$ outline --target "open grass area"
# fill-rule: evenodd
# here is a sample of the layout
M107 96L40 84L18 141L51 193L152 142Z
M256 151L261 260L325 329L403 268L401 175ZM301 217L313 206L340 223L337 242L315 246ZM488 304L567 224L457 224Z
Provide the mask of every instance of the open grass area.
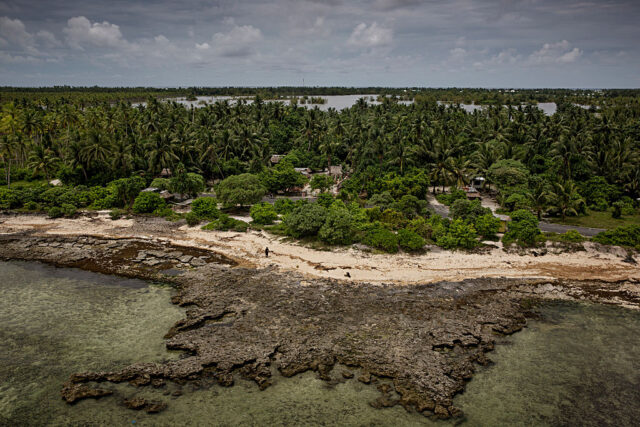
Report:
M573 217L567 217L564 222L559 218L551 218L550 221L554 223L577 226L596 228L612 229L620 226L635 225L640 225L640 214L637 213L633 215L624 215L618 219L612 218L610 210L602 212L588 210L587 215L585 216Z

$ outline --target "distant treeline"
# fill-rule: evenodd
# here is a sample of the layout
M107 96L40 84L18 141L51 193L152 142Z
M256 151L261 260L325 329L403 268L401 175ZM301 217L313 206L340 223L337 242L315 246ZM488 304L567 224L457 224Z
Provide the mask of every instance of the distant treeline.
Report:
M263 99L275 99L305 96L314 97L337 95L372 95L391 96L399 99L412 100L418 97L426 101L440 101L454 103L493 105L513 105L544 102L572 103L597 106L638 104L640 97L640 89L493 89L471 88L430 88L410 87L406 88L370 87L299 87L293 86L271 87L195 87L173 88L135 87L96 87L55 86L34 88L18 87L0 87L0 103L36 101L46 106L53 102L63 101L91 105L107 102L111 103L121 101L133 102L144 100L150 97L160 98L207 96L258 96Z

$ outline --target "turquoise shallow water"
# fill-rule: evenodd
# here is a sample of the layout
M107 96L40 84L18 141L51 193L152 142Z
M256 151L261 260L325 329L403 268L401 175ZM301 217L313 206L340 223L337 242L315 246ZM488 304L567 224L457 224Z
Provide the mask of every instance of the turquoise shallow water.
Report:
M238 380L232 388L214 387L196 390L190 385L183 387L181 396L166 395L165 389L137 388L126 385L108 385L117 391L117 396L65 405L59 395L60 386L71 373L86 370L118 369L134 362L163 360L180 356L166 351L162 336L185 313L169 303L172 288L69 269L59 269L34 263L0 262L0 337L3 347L0 357L0 425L345 425L489 425L636 425L640 415L640 313L613 307L572 304L547 304L541 310L544 320L532 322L525 330L510 337L490 355L496 364L479 370L455 403L465 411L465 419L437 423L399 407L375 410L367 404L379 395L375 388L351 381L331 387L310 372L288 379L274 377L274 386L260 392L255 384ZM151 415L126 409L119 403L122 397L135 395L166 401L170 408L159 414ZM169 383L168 391L175 391L179 386Z

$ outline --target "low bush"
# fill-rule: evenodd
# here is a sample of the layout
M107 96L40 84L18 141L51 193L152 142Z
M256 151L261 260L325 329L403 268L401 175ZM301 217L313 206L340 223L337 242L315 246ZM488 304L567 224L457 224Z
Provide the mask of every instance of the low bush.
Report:
M211 221L216 219L220 216L220 212L217 207L218 203L216 199L212 197L200 197L192 201L191 207L191 212L199 218L202 219Z
M452 205L456 200L462 199L466 199L466 194L463 190L459 189L454 189L449 193L443 193L436 195L436 199L441 203L448 206Z
M413 219L407 224L407 230L412 231L422 238L427 240L431 240L431 234L433 233L433 229L428 221L421 217Z
M419 235L415 232L408 229L402 229L397 232L398 242L399 246L404 250L414 252L422 249L426 245L424 238Z
M615 245L630 247L640 250L640 225L630 225L618 227L612 230L607 230L598 234L592 238L593 241L604 244Z
M479 235L485 238L490 238L496 235L500 228L500 219L489 213L476 217L474 225L476 230Z
M585 237L581 235L578 231L574 230L569 230L563 234L559 234L559 240L564 242L579 243L586 241Z
M10 189L0 188L0 209L14 209L20 207L21 203L21 200L18 195L17 191Z
M156 188L162 191L169 190L170 182L170 180L166 178L156 178L151 182L150 187L155 188Z
M188 225L188 226L192 227L198 225L202 220L198 215L193 212L188 212L185 216L186 221Z
M142 214L147 213L151 213L158 209L166 206L166 203L159 194L152 192L141 192L136 198L133 204L132 208L135 213Z
M116 208L110 211L109 215L112 220L117 220L124 216L126 213L126 211L122 209Z
M72 204L66 203L65 203L61 205L61 209L64 216L66 217L70 217L76 214L77 210L76 206Z
M466 249L471 249L479 245L475 228L471 225L460 219L454 219L449 225L445 233L441 234L436 240L436 244L445 249L457 249L461 248Z
M389 191L383 191L385 192L375 194L368 200L368 204L378 208L383 211L390 208L394 205L395 201L391 195Z
M294 202L290 199L286 198L280 198L275 201L274 206L275 209L278 214L283 214L281 215L287 214L293 211L295 207L295 206Z
M41 208L39 204L37 202L33 201L26 201L28 202L24 203L24 208L29 211L39 211Z
M284 222L291 236L298 238L310 236L315 236L326 221L327 213L327 209L320 205L315 203L310 204L304 204L294 209L295 210L285 217Z
M53 219L58 218L64 216L64 212L62 208L57 206L53 206L55 207L52 207L47 211L48 217Z
M456 200L451 206L450 212L453 219L462 219L474 223L478 217L489 214L491 214L491 209L482 207L479 200L469 200L465 198Z
M329 244L336 245L346 245L352 243L354 231L352 225L352 217L349 211L345 208L334 208L330 209L325 222L318 232L318 237L323 241Z
M537 238L541 233L536 216L529 211L524 209L522 210L517 210L511 214L511 220L508 225L508 230L503 237L503 244L507 246L512 243L515 242L523 246L535 246Z
M203 230L209 230L228 231L230 230L238 232L246 232L249 226L249 224L243 221L234 219L229 216L225 214L221 214L218 219L202 227Z
M395 233L385 228L379 227L367 231L361 241L368 246L390 253L394 253L398 252L398 238Z
M380 217L380 221L388 225L392 228L398 230L396 229L404 228L407 223L407 221L402 213L397 211L394 209L388 209L381 213L383 214Z
M334 196L332 194L328 193L320 193L317 198L316 203L326 208L328 208L332 205L335 200Z
M278 218L278 214L272 204L265 202L253 205L250 210L250 215L252 219L256 224L267 225L271 224Z

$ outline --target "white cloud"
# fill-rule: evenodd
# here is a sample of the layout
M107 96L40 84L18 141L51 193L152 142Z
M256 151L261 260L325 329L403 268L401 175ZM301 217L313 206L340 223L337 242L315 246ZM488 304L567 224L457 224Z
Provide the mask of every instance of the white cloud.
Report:
M518 53L516 49L512 48L508 48L510 49L505 49L494 55L493 55L486 59L484 59L474 62L473 67L479 70L489 70L495 68L499 66L512 66L521 63L522 59L522 55Z
M36 63L41 61L37 58L32 56L12 55L8 53L0 51L0 64L15 64L32 63Z
M91 23L85 16L79 16L68 19L67 26L62 30L67 36L67 41L71 47L81 50L86 46L115 48L122 47L126 47L128 43L123 37L118 25L112 24L106 21L101 23L97 22Z
M0 17L0 38L3 39L5 43L0 43L0 45L13 45L18 47L30 55L38 55L39 53L35 45L35 39L33 35L27 31L23 22L19 19L11 19L6 16Z
M36 37L40 43L49 48L60 47L62 44L55 36L54 34L50 32L45 30L41 30L36 33Z
M263 36L261 30L250 25L234 26L228 33L216 33L212 38L211 46L218 55L229 57L236 57L247 56L253 53L255 44L263 40ZM201 49L206 43L200 45Z
M582 50L576 47L572 48L571 44L567 40L563 40L556 43L545 43L542 48L532 53L528 59L528 63L534 65L563 64L573 63L584 54Z
M5 16L0 17L0 35L9 42L22 47L29 47L34 45L34 37L28 32L26 30L25 26L21 20L17 19L11 19Z
M392 29L379 26L377 22L373 22L369 27L365 23L361 23L355 27L347 42L348 45L357 47L372 48L390 45L393 40L393 33Z

